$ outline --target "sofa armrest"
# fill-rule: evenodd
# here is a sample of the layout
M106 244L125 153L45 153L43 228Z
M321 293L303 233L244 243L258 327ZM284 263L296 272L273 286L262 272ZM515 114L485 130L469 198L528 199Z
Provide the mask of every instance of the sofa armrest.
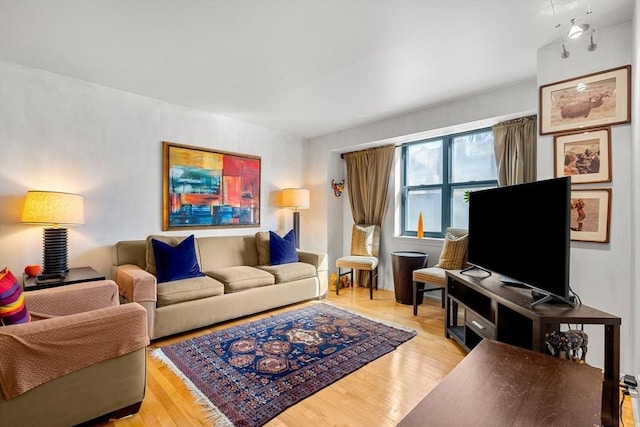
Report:
M297 250L298 257L300 262L304 262L315 266L317 271L328 271L328 266L327 255L326 253L308 250Z
M157 302L157 280L155 276L136 265L130 264L115 267L115 280L119 288L120 294L129 301L136 302Z
M100 362L138 350L147 346L149 342L146 311L141 305L133 303L108 307L86 312L20 324L6 326L0 329L0 385L6 399L10 399L51 380Z
M37 318L46 318L69 315L103 308L119 304L118 293L118 288L115 282L111 280L102 280L98 281L74 284L52 288L25 292L25 303L32 317Z

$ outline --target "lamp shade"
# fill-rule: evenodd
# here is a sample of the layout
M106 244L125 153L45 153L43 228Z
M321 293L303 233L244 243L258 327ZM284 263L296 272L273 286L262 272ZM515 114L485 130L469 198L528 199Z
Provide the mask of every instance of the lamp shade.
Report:
M282 190L282 207L289 208L296 210L305 209L310 209L310 192L308 189L296 188L287 188Z
M77 225L84 224L84 209L83 196L69 193L46 191L28 191L21 219L23 223L63 225Z

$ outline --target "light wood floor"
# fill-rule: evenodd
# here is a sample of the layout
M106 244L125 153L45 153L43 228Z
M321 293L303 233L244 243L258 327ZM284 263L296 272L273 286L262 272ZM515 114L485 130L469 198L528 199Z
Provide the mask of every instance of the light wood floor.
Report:
M416 329L418 335L391 352L286 410L268 423L269 427L352 426L394 426L461 361L465 353L454 341L443 337L444 312L438 301L426 298L424 303L419 307L418 316L412 316L412 306L396 303L394 293L390 291L375 291L373 301L369 299L368 289L357 288L343 290L339 296L331 292L327 301L337 306L357 311L363 315ZM148 426L173 426L180 427L212 425L205 412L181 381L163 364L148 354L147 375L147 391L140 412L131 417L110 422L94 423L98 426L131 427ZM244 322L277 313L297 309L301 304L238 320L178 336L154 341L149 349L157 348ZM628 397L623 412L624 427L630 427L634 424Z

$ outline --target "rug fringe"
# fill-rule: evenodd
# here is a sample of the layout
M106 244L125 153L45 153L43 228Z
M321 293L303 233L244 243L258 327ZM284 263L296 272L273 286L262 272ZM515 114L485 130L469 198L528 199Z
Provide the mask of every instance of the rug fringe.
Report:
M321 304L325 304L334 308L356 315L367 319L373 321L383 324L387 326L402 330L407 332L417 334L417 330L411 328L404 325L401 325L378 318L366 315L354 310L342 307L330 302L326 301L316 301L315 303Z
M161 348L151 350L151 355L165 364L183 381L200 406L207 412L206 420L214 422L215 427L234 427L233 423L208 399L206 395L199 390L191 381L188 377L184 375L164 353Z

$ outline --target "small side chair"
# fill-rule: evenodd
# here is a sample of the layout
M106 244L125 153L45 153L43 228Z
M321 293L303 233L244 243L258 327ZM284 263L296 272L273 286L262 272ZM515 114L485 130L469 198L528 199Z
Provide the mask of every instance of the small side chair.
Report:
M351 248L350 255L336 259L336 265L338 269L338 282L336 285L336 294L339 295L340 285L340 277L346 275L350 275L352 285L354 282L354 271L369 271L370 299L373 299L373 288L378 289L378 269L379 259L380 229L380 225L362 225L354 224L352 229ZM348 269L350 270L342 273L342 269Z
M444 242L441 254L438 262L435 266L414 270L412 275L413 283L413 314L417 316L418 299L418 295L434 291L440 291L442 308L445 308L446 277L446 271L465 268L467 264L468 232L467 229L447 228Z

